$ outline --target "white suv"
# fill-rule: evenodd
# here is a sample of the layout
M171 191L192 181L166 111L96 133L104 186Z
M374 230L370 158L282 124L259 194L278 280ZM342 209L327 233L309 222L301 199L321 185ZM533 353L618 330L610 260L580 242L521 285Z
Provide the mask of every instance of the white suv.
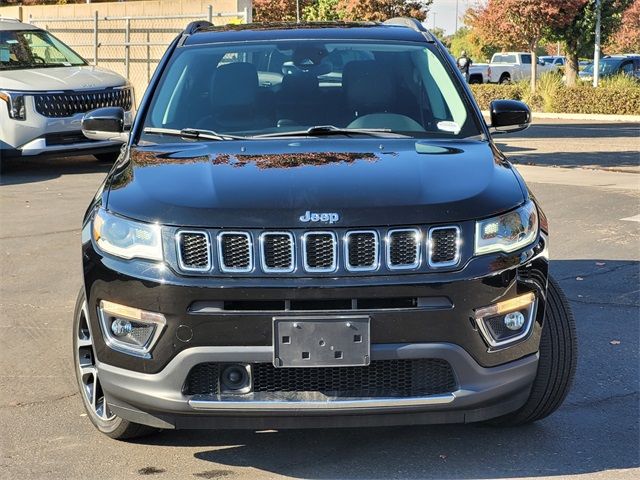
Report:
M111 71L88 65L84 59L49 33L32 25L9 19L0 19L0 160L30 156L55 154L59 155L92 154L101 161L112 161L118 156L120 143L103 140L90 140L81 133L81 121L85 112L108 105L122 107L130 118L134 102L133 90L125 78Z

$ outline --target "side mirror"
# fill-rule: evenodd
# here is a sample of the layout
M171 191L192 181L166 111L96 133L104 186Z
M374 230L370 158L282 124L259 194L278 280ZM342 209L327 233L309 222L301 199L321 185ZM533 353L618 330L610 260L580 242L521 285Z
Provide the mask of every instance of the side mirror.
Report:
M122 107L103 107L87 112L84 116L81 123L82 132L87 138L95 140L101 140L118 141L124 143L128 141L129 134L128 129L130 122L126 122L128 114Z
M490 103L490 115L491 123L490 127L493 133L507 133L520 131L525 129L530 125L531 119L531 113L529 108L525 103L514 100L495 100Z

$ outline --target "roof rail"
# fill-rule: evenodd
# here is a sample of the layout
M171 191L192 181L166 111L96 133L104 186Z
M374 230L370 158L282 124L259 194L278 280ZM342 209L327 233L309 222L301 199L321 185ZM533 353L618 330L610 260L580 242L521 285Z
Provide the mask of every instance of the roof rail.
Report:
M395 17L382 22L385 25L404 26L420 32L426 32L427 30L421 22L416 19L407 17Z
M188 24L185 28L183 33L187 35L190 35L195 33L199 30L203 28L209 27L213 27L213 24L211 22L204 20L197 20L199 21L194 21Z

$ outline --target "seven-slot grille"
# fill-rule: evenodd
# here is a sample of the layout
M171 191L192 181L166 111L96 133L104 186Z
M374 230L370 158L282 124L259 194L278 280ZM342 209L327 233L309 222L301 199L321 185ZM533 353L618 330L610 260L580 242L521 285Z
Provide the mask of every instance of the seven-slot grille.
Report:
M440 359L404 359L400 360L373 360L369 366L355 367L276 368L270 363L251 364L253 392L318 392L339 397L408 397L448 393L456 390L457 384L452 367L447 361ZM201 363L192 368L185 382L184 391L185 395L215 395L220 392L219 377L224 364L210 363Z
M413 271L425 264L433 268L453 267L460 262L461 231L458 226L443 226L423 230L416 228L372 230L290 232L286 231L268 231L264 232L234 231L211 232L204 230L180 230L176 235L178 265L183 271L204 273L213 270L212 255L216 254L218 270L224 273L248 273L257 270L266 273L293 273L302 262L301 271L312 273L329 273L337 271L340 265L349 272L368 272L403 269ZM254 261L254 254L258 257L259 261ZM254 247L254 242L260 246Z
M449 266L457 263L459 255L459 231L458 227L438 227L432 228L429 232L429 264L432 266Z
M289 272L293 271L295 267L294 246L294 239L292 234L288 232L275 232L271 233L263 233L261 241L262 267L265 272Z
M177 244L179 252L178 258L181 269L189 271L208 271L211 267L211 256L208 236L205 232L191 231L182 231L177 234Z
M132 93L130 88L116 88L114 89L63 93L41 94L34 95L35 107L37 112L46 117L58 118L59 117L68 117L80 113L85 113L96 108L109 107L121 107L126 111L130 110L132 106Z
M335 270L337 266L337 245L336 234L332 232L311 232L304 234L303 239L304 250L303 253L305 269L311 272L330 272Z
M218 235L218 250L220 267L223 272L250 272L253 268L253 263L252 244L250 235L246 232L225 232Z

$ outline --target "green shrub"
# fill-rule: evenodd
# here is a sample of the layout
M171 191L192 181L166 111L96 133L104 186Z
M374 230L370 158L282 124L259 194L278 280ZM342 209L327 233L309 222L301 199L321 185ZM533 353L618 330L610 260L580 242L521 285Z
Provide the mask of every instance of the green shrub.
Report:
M616 78L605 80L600 87L594 88L588 85L583 85L570 88L564 86L556 76L548 76L542 75L538 83L536 94L531 94L528 81L510 85L487 84L483 85L470 85L475 97L482 110L488 110L491 101L499 99L512 99L524 101L534 111L561 113L599 114L640 115L640 85L636 82L627 78L620 79Z

